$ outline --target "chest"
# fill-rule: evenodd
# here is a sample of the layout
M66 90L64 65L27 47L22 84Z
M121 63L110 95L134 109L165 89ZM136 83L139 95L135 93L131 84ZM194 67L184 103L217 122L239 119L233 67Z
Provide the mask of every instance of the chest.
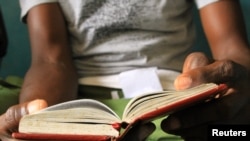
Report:
M96 27L100 27L109 25L114 27L127 27L127 28L131 27L136 28L140 27L147 28L145 27L155 28L163 26L166 26L171 23L172 20L177 18L186 13L190 9L191 3L184 0L76 0L72 1L66 0L61 0L60 3L64 13L69 24L73 26L81 26L82 22L86 26ZM160 23L162 25L157 25ZM151 26L155 25L155 27Z

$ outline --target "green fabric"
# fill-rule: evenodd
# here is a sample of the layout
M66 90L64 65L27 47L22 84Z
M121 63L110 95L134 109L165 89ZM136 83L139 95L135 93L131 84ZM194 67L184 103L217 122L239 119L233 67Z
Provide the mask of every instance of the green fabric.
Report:
M20 92L20 90L22 83L22 78L15 76L9 76L4 79L0 79L0 110L0 114L4 113L9 107L18 103L18 96Z
M158 119L152 122L156 125L156 130L150 136L147 140L148 141L184 141L180 137L168 134L162 131L160 126L162 119ZM99 100L108 106L112 109L121 117L124 109L129 100L130 99L108 99L104 100Z

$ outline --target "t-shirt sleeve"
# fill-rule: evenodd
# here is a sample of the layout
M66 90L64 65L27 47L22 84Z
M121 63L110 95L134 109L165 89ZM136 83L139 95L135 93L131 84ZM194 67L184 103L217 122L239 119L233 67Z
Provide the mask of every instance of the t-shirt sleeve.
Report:
M19 0L19 2L21 10L21 21L25 22L25 18L29 10L34 7L38 5L46 3L51 3L59 1L57 0Z
M212 3L219 1L220 0L195 0L196 6L197 4L198 9L200 9L205 6Z

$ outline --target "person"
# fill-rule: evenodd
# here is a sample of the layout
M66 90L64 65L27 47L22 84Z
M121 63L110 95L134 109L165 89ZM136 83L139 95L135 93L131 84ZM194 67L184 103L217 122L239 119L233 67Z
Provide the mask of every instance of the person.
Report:
M20 95L20 104L9 108L0 118L1 125L0 134L2 140L12 140L10 134L17 129L19 119L24 115L43 108L47 106L77 98L78 87L90 85L87 80L97 80L97 82L110 82L101 80L116 77L122 72L140 68L157 67L159 72L176 76L177 72L182 72L179 76L174 78L174 87L179 90L192 87L206 82L223 83L228 84L229 88L220 98L172 114L162 121L162 128L165 132L181 136L184 140L201 141L206 140L206 126L211 123L228 123L250 124L249 105L249 89L250 51L239 1L235 0L196 0L205 34L214 59L210 59L202 53L190 53L195 37L192 19L192 9L193 1L183 0L165 0L155 1L149 0L139 1L129 0L87 1L77 0L73 1L61 0L20 0L22 20L27 23L30 37L32 60L31 66L26 75ZM155 128L150 125L145 128L138 129L137 134L132 134L135 140L143 140ZM95 83L97 87L112 87L112 84L105 84ZM87 93L83 91L83 96Z

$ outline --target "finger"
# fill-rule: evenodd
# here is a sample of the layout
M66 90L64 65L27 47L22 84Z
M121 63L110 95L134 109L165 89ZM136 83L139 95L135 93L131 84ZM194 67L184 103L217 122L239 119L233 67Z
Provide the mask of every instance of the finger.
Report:
M140 127L139 132L140 130L139 136L139 140L142 141L146 140L146 139L149 135L153 133L153 132L156 128L154 124L150 122L141 126Z
M13 106L8 109L5 114L1 116L1 120L3 120L3 122L1 121L3 123L2 128L11 132L15 131L22 116L29 114L42 109L46 107L47 107L47 105L46 101L42 100L33 100L35 101L28 102L21 104Z
M199 84L201 82L193 81L192 82L192 77L190 77L189 72L190 71L194 69L196 69L200 67L203 67L209 64L210 62L209 60L204 53L199 52L195 52L188 55L184 62L183 69L183 74L178 77L177 78L174 83L176 89L179 90L188 88ZM185 74L186 73L188 74Z
M183 68L182 72L183 70L183 74L184 73L190 70L200 67L202 67L209 64L210 62L210 61L206 56L204 53L198 52L194 52L196 53L190 53L192 54L188 55L184 62Z
M181 131L180 130L178 134L175 135L181 136L184 141L207 141L208 133L207 135L208 131L208 125L204 124L206 125L202 125L200 126L194 127L191 129L186 129Z
M15 139L11 137L10 135L6 134L5 135L0 135L0 141L25 141L25 140L21 140L21 139ZM27 140L26 141L27 141Z
M174 83L175 86L177 90L186 89L204 83L212 82L217 83L221 83L236 82L236 80L239 80L247 75L247 70L243 67L231 61L227 61L225 60L223 61L217 61L209 65L207 65L203 67L199 67L188 71L184 73L177 77Z
M148 123L140 124L140 123L132 128L127 132L125 136L123 136L117 140L121 141L142 141L146 140L147 137L154 131L156 127L155 126L152 122L150 122Z

